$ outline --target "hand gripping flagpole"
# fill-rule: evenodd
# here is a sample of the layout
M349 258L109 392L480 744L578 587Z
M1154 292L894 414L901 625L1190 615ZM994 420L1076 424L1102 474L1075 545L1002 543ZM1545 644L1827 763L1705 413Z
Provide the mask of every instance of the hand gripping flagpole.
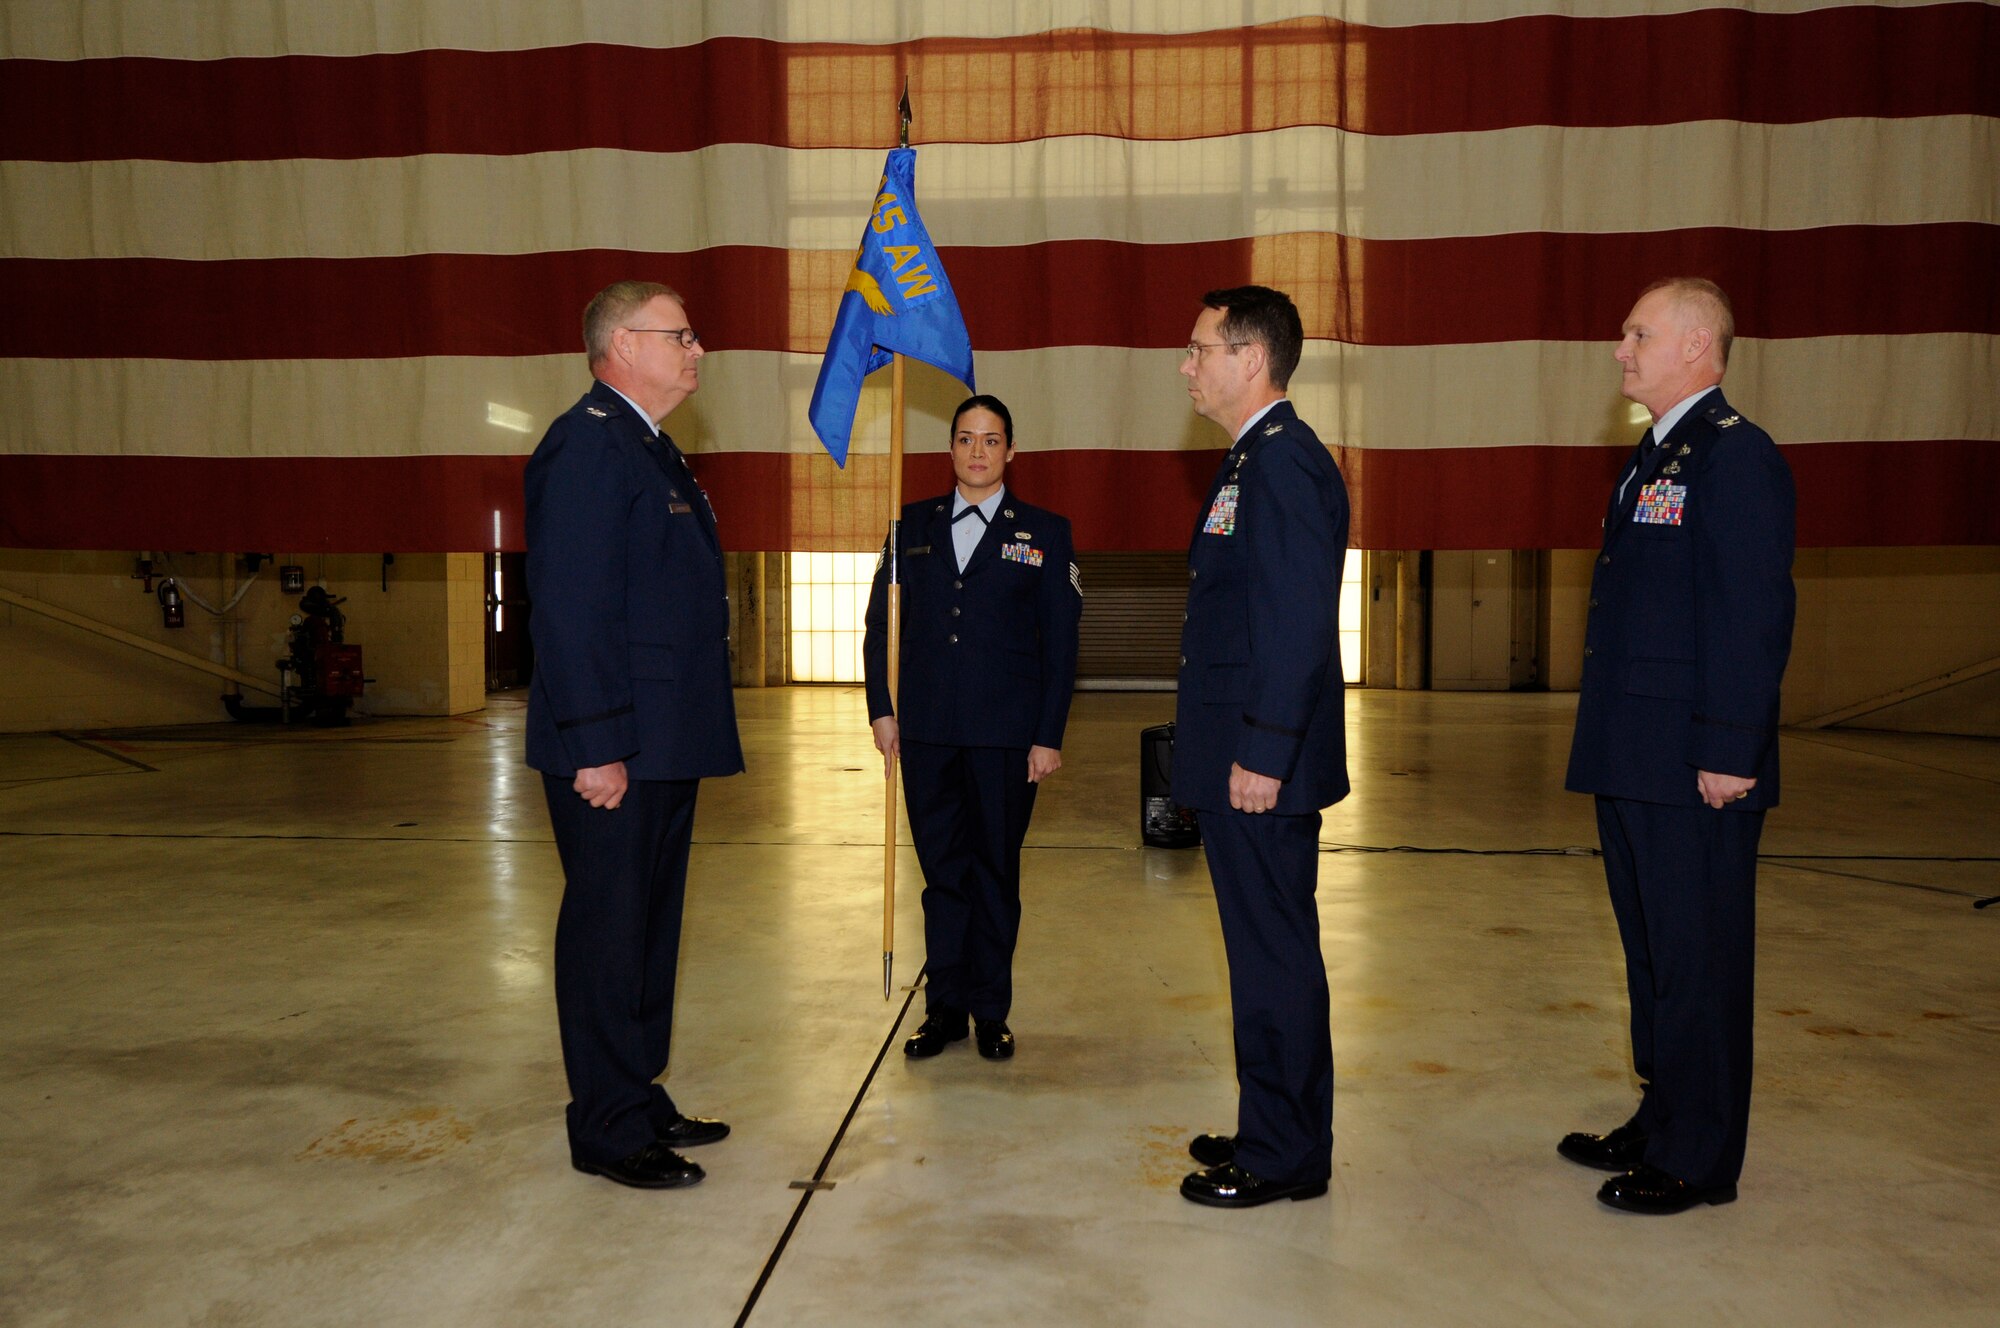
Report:
M887 683L892 714L897 716L900 735L900 712L898 708L900 661L900 522L904 440L905 385L905 357L897 352L893 358L890 428L887 617ZM897 842L897 763L893 759L886 762L885 835L883 909L883 994L886 1002L892 996ZM911 114L906 77L899 105L899 147L908 149Z

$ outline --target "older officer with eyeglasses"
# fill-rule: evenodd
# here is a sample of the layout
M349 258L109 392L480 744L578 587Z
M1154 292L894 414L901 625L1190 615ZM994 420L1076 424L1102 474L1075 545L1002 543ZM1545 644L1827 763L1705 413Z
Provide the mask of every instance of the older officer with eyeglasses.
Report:
M705 1173L675 1150L721 1140L727 1124L684 1115L657 1080L668 1066L682 913L699 779L743 770L731 689L725 580L714 515L680 451L657 424L697 390L703 350L677 294L659 284L622 280L599 293L584 311L583 334L595 384L550 427L525 469L528 569L535 662L527 719L527 762L541 773L566 882L555 937L555 986L562 1048L571 1096L566 1125L575 1169L638 1188L673 1188L697 1183Z

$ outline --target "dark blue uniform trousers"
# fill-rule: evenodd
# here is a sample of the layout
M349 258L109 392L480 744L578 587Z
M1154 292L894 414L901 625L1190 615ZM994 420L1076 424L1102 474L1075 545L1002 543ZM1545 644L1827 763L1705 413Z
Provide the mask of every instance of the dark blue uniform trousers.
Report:
M1636 1119L1649 1136L1646 1162L1692 1185L1733 1185L1740 1175L1746 1143L1752 1068L1755 865L1764 814L1662 805L1599 796L1596 805L1606 876L1626 959L1634 1069L1646 1087Z
M698 781L631 780L618 809L593 808L573 790L571 778L544 775L545 792L566 881L555 936L555 985L562 1050L572 1099L566 1112L572 1154L598 1164L622 1159L653 1141L655 1126L670 1124L679 1113L663 1087L654 1082L668 1064L681 925Z
M922 896L925 926L928 1010L963 1010L980 1019L1005 1019L1011 1007L1011 963L1021 923L1020 858L1038 787L1027 780L1027 748L948 746L902 740L900 758L912 838L926 881Z
M1239 1097L1235 1162L1260 1179L1281 1182L1325 1179L1331 1170L1334 1071L1329 1026L1329 996L1315 898L1321 816L1200 811L1197 815L1215 892L1228 961Z

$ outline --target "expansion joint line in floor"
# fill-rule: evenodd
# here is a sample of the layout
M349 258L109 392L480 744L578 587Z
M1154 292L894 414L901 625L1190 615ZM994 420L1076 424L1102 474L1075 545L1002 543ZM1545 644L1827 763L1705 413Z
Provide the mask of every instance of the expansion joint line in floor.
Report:
M814 1194L833 1188L834 1183L826 1180L826 1174L903 1023L923 983L923 973L922 969L907 990L907 994L815 1171L810 1179L790 1181L789 1188L802 1191L791 1216L753 1286L735 1323L735 1328L742 1328L748 1321L800 1222Z

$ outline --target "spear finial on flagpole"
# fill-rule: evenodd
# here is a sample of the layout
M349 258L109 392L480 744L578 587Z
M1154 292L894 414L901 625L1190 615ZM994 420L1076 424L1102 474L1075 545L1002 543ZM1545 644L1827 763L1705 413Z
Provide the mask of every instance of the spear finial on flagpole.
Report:
M912 113L909 99L908 78L906 74L898 107L900 126L899 146L907 149L910 145L909 131L912 118Z

